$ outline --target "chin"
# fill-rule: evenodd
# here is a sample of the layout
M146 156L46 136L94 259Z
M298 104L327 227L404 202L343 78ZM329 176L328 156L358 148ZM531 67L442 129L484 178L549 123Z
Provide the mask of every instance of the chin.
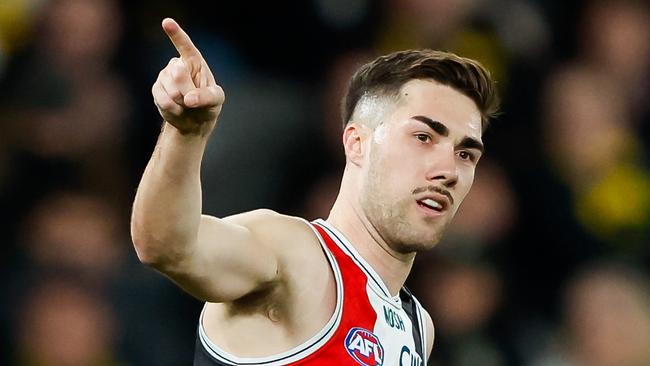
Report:
M427 233L422 232L418 234L413 231L406 235L402 235L402 237L395 238L392 242L391 247L396 251L403 254L425 251L432 249L439 243L442 237L442 233L437 231L434 233L429 232Z
M405 216L399 217L400 216L385 217L380 220L375 221L375 227L380 231L380 235L384 238L389 246L398 253L405 254L430 250L436 246L440 241L443 233L448 225L448 221L438 220L434 222L421 220L421 218Z
M394 243L392 246L393 250L401 254L407 254L420 252L427 251L435 247L436 243Z

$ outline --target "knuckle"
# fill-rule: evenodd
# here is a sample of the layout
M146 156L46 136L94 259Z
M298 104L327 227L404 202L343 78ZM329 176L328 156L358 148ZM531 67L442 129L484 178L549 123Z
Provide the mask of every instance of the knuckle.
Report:
M180 61L180 58L178 57L175 57L171 58L168 64L170 66L176 64Z
M211 92L217 99L220 103L223 103L225 100L225 94L221 86L217 85L216 85L211 88L210 87Z
M183 97L181 92L177 89L173 90L168 92L169 97L173 100L182 100Z
M188 71L186 67L181 64L177 64L172 66L171 70L171 75L172 79L176 82L180 82L184 80L187 76L188 75Z
M174 109L175 105L175 104L172 100L166 99L161 99L163 100L158 100L158 103L157 103L160 109L166 111L171 111Z
M163 89L164 89L164 85L169 85L170 82L171 84L171 74L169 69L162 70L157 80L160 84Z

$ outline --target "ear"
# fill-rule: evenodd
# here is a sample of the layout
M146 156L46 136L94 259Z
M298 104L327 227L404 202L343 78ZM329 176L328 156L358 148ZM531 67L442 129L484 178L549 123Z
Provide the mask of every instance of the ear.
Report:
M366 153L365 144L367 132L363 125L352 122L345 127L342 138L346 159L357 166L361 166L363 162Z

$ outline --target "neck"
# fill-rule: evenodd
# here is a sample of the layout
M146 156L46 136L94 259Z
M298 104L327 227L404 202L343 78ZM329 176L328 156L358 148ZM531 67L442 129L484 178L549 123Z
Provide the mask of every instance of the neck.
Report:
M371 265L386 285L392 296L397 295L407 279L413 264L415 253L402 254L394 251L368 219L358 203L358 199L349 197L342 189L334 204L327 221L343 234L355 248L367 263Z

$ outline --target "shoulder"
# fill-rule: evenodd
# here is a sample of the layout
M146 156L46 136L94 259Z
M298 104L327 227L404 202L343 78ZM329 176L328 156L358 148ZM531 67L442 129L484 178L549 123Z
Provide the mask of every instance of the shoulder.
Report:
M281 214L270 209L265 209L263 208L232 215L222 219L231 223L243 226L251 230L258 230L270 224L276 224L291 221L293 217Z
M285 236L298 235L312 232L310 225L306 220L299 217L281 214L275 211L268 209L257 209L254 210L226 217L224 220L231 223L246 227L251 233L256 235L277 236Z
M227 217L224 220L247 228L257 241L263 243L271 248L281 252L287 249L295 250L311 243L318 243L318 239L312 228L310 223L305 219L295 216L285 215L269 209L259 209Z

